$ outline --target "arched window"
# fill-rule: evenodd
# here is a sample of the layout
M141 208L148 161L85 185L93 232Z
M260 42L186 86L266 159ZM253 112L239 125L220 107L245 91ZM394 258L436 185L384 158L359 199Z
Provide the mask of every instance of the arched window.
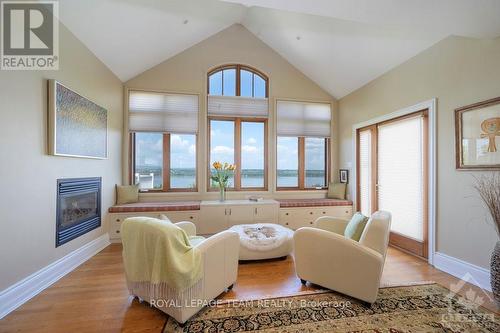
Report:
M214 69L208 73L208 94L215 96L237 96L255 98L268 98L268 78L261 72L248 66L242 65L224 65Z
M210 176L216 172L212 165L215 161L237 165L233 176L229 180L228 189L238 191L267 190L268 186L267 163L267 139L268 131L267 127L268 109L268 78L261 72L248 66L232 64L218 67L210 71L207 76L208 84L208 135L210 156L209 160L207 185L209 190L216 190L217 184L210 180Z

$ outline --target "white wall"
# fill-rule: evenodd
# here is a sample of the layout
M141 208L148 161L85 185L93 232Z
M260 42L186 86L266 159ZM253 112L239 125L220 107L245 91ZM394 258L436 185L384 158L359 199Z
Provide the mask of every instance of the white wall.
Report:
M206 176L208 153L206 129L207 125L206 105L207 93L207 71L219 65L236 63L248 65L258 69L269 76L269 104L270 108L268 156L269 164L269 191L260 193L260 195L277 197L304 196L324 197L326 191L282 191L278 193L272 193L275 178L274 157L275 141L273 116L276 100L281 98L302 100L323 101L331 103L333 111L332 134L332 156L337 156L337 101L263 42L241 25L235 24L137 76L125 83L125 87L138 89L196 93L200 95L200 124L198 153L199 193L180 194L176 193L164 194L141 194L141 200L181 199L187 196L199 199L216 198L217 193L206 191ZM128 178L128 135L124 137L124 183ZM337 179L338 175L337 158L332 158L332 179ZM246 197L249 193L238 192L228 192L228 198Z
M352 148L352 126L357 123L371 119L437 97L437 245L437 251L479 266L489 269L489 257L498 238L486 210L472 186L474 176L480 172L461 171L455 170L455 143L454 110L459 107L500 96L500 39L492 40L481 40L457 37L449 37L340 100L339 105L339 121L340 167L346 167L353 161Z
M102 209L105 213L108 207L114 203L114 184L121 182L121 170L122 106L122 83L79 41L64 27L60 24L60 69L56 71L0 71L0 182L2 189L0 193L0 291L107 232L105 218L101 227L55 249L56 180L61 178L101 176L103 180ZM91 99L108 110L108 124L109 158L105 160L97 160L49 156L47 152L47 79L56 79L79 93Z

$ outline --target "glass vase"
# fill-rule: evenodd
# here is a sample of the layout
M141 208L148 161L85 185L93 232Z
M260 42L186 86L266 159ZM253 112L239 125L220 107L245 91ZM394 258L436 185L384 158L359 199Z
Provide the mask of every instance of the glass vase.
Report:
M220 187L220 196L219 200L222 202L224 202L226 199L226 192L225 187Z

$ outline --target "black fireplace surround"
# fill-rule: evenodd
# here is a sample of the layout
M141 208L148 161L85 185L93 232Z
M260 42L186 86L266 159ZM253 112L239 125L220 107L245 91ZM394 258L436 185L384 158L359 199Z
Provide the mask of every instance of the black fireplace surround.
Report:
M102 180L99 176L94 178L83 178L61 179L57 179L57 199L56 222L56 247L68 242L88 232L101 226L101 194Z

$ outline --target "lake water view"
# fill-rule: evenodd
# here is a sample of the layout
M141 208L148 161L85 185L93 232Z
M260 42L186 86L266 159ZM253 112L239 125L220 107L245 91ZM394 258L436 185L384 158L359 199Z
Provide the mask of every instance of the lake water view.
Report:
M153 187L158 189L162 188L162 172L161 168L139 167L136 170L136 182L138 181L137 172L140 176L140 184L143 189L151 188L151 179L153 182ZM195 169L172 169L170 174L171 188L191 188L195 186ZM244 169L242 172L242 187L264 187L263 170ZM278 187L296 187L298 183L298 170L278 170L277 183ZM324 186L325 179L323 170L306 170L306 187ZM228 183L233 184L232 178Z

